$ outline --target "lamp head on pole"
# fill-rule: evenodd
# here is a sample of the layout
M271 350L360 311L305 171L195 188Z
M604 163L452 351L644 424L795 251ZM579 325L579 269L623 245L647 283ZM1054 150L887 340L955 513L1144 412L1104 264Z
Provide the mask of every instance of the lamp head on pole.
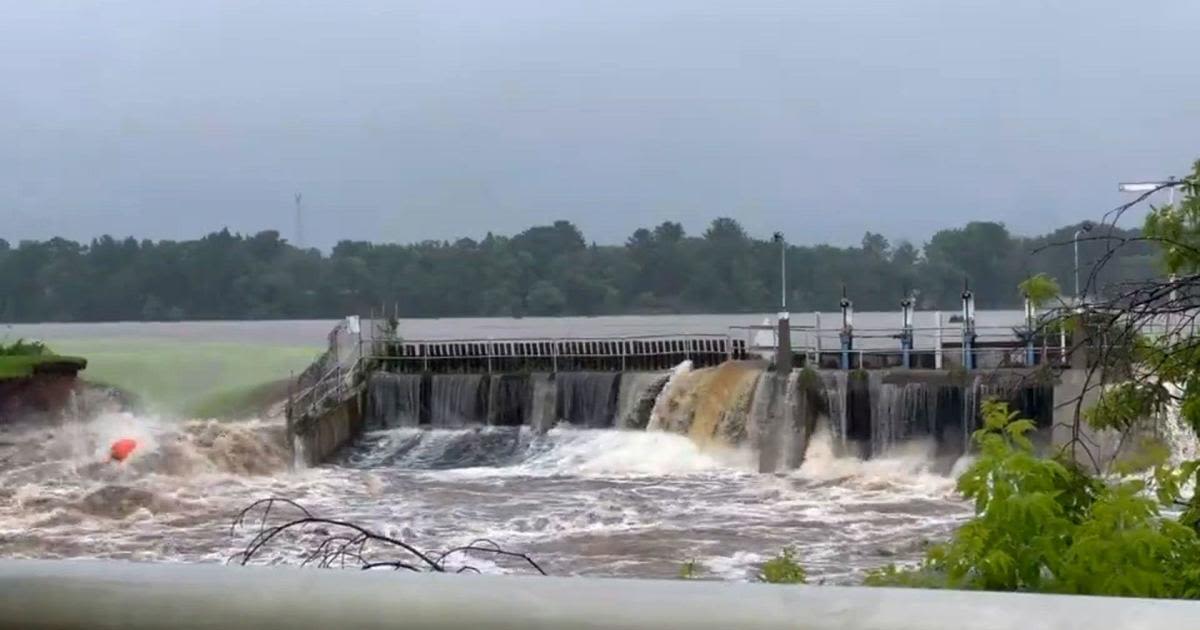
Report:
M1162 181L1153 181L1125 182L1119 183L1118 188L1120 192L1132 192L1139 193L1152 192L1156 190L1176 185L1178 181L1173 179Z

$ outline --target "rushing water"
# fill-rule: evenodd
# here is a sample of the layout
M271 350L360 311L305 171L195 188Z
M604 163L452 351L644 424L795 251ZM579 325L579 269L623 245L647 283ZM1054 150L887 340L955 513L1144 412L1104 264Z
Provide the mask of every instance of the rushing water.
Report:
M352 521L428 550L445 549L484 537L533 556L549 573L610 576L674 577L684 561L697 560L702 574L728 579L748 579L764 559L794 545L814 579L851 583L863 569L919 558L926 541L944 539L970 510L953 492L953 481L932 442L886 443L869 462L846 456L846 380L824 383L831 395L821 430L808 441L803 466L791 469L804 447L793 444L803 417L791 397L795 378L782 385L752 369L690 370L686 364L672 373L568 376L529 374L525 382L452 375L429 380L391 375L392 387L371 392L373 429L335 464L291 471L281 417L239 422L171 419L115 411L49 425L0 423L0 557L124 558L151 561L223 562L242 549L254 531L230 531L230 521L247 504L265 497L289 497L320 515ZM408 336L514 336L525 334L645 334L663 332L721 332L726 325L761 323L761 316L535 320L427 320L403 324ZM25 326L8 333L47 338L159 338L180 343L223 341L320 345L328 322L213 323ZM905 389L878 403L900 415L932 404ZM106 462L108 445L118 437L135 437L142 445L123 465ZM297 546L284 544L270 546L262 561L297 562ZM753 449L772 451L771 474L759 473L760 457ZM762 394L787 386L788 394L770 405ZM579 427L536 431L561 418ZM761 419L778 413L786 424L768 425ZM460 427L480 422L526 426Z
M320 515L350 520L427 549L446 549L484 536L532 556L550 573L671 577L685 560L697 559L708 574L729 579L749 578L757 564L786 545L795 545L815 578L851 582L858 570L918 557L925 540L943 538L968 512L953 496L951 479L928 472L930 458L920 444L869 462L834 457L829 438L817 435L803 468L786 475L759 475L751 452L711 446L704 450L688 437L661 432L555 429L542 436L526 428L440 429L395 428L371 432L337 464L289 472L281 420L222 423L211 421L169 421L123 413L106 413L87 421L68 421L55 426L0 426L0 555L14 557L121 558L154 561L223 562L246 544L247 533L231 536L229 523L239 509L258 498L292 497ZM126 464L105 463L108 446L114 438L135 436L142 446ZM264 559L294 562L296 549L281 544Z

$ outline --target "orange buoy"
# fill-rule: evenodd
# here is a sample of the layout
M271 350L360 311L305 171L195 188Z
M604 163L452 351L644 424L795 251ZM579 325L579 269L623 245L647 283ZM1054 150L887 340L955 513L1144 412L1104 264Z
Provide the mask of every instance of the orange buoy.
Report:
M122 462L126 460L138 446L137 440L130 438L122 438L113 442L110 448L110 453L111 459L118 462Z

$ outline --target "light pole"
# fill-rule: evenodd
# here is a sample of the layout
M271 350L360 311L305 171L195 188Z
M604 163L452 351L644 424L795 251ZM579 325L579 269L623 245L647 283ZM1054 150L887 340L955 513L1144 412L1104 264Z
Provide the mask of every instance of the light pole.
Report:
M1084 233L1090 232L1093 227L1092 222L1084 222L1079 229L1075 232L1073 240L1074 250L1074 290L1076 306L1079 306L1080 302L1079 257L1079 238Z
M1175 202L1175 190L1184 182L1172 176L1166 180L1158 181L1148 181L1126 182L1119 183L1118 188L1120 192L1149 194L1164 188L1168 190L1168 205L1173 206ZM1177 292L1174 288L1176 277L1173 273L1169 279L1172 285L1172 290L1170 294L1170 299L1173 303L1177 298ZM1171 326L1170 315L1167 313L1167 329L1170 330Z
M780 300L781 310L778 315L777 328L777 344L775 365L776 369L776 374L781 383L785 383L793 368L793 354L792 356L790 317L787 311L786 296L787 292L786 279L786 242L782 232L775 232L772 239L780 245Z
M773 236L773 240L780 244L780 279L781 284L780 289L780 319L788 319L786 297L787 297L786 274L786 249L787 245L782 232L775 232Z

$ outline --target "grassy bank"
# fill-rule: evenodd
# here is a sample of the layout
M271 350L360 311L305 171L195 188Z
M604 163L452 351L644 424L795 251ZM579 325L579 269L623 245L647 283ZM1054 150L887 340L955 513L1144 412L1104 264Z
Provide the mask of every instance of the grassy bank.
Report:
M42 371L77 372L85 368L88 361L79 357L65 356L57 354L41 342L19 339L6 343L0 341L0 379L23 378Z
M254 408L269 396L286 394L286 380L294 373L298 373L320 354L321 348L207 342L147 341L134 339L88 340L57 339L53 341L55 349L88 357L89 365L86 376L89 380L113 386L133 394L152 411L173 415L188 416L226 417Z
M0 356L0 379L21 378L31 376L44 366L49 366L61 364L71 364L81 369L88 362L79 357L54 355L29 356Z

